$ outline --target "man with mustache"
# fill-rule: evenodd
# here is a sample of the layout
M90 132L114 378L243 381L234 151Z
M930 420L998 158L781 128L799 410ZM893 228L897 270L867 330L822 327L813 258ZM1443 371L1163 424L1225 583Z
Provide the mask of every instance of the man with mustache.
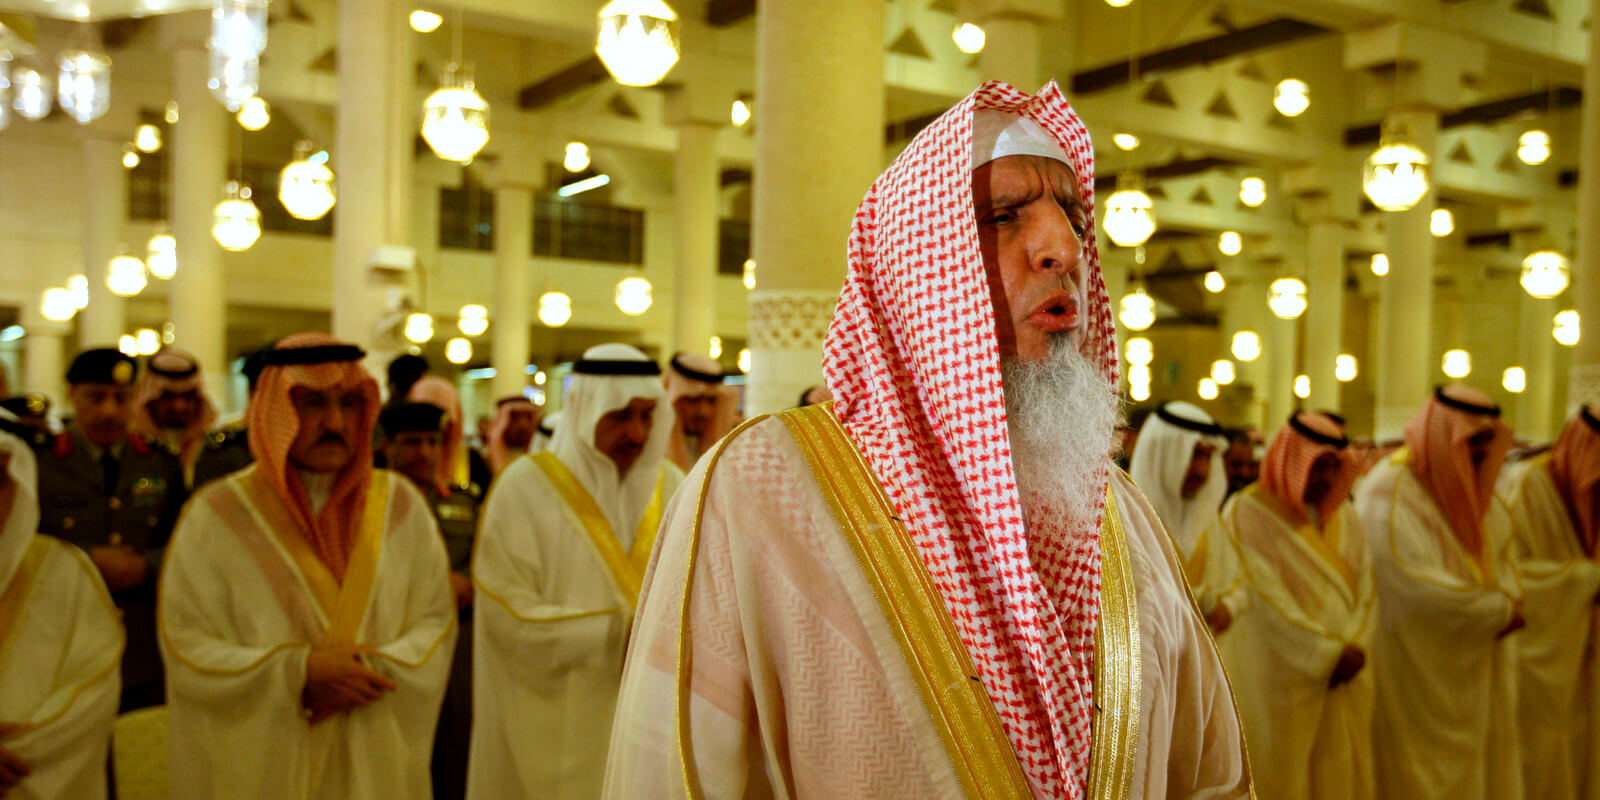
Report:
M732 411L731 397L723 392L724 376L720 365L708 356L692 353L677 353L669 361L665 382L666 390L676 420L668 446L668 458L682 470L690 470L698 458L729 430Z
M426 500L404 477L372 468L371 440L380 402L377 382L361 367L362 350L323 333L303 333L284 338L267 354L249 413L250 445L256 464L205 486L186 510L173 539L162 580L160 630L167 663L172 796L188 798L429 798L429 756L456 635L456 606L449 582L446 551Z
M156 585L165 547L186 496L183 468L177 457L128 430L136 374L135 361L113 348L87 349L74 359L66 375L75 419L50 447L38 452L40 513L39 531L83 548L100 571L123 618L128 638L122 661L121 712L163 703L163 676L155 629Z
M1110 463L1117 418L1117 358L1109 303L1095 252L1092 149L1087 132L1053 82L1034 96L991 81L925 128L867 192L849 240L849 269L824 347L824 373L835 402L753 419L702 458L667 511L636 625L613 731L605 794L609 798L1123 798L1249 798L1249 772L1226 678L1168 539L1139 491Z
M161 445L180 459L184 470L186 487L193 488L196 463L207 443L209 430L216 419L216 412L205 392L199 365L191 355L175 348L163 348L148 360L133 407L130 424L131 430Z
M664 504L683 476L664 456L673 419L656 363L634 348L620 343L591 347L576 364L564 401L565 417L548 450L512 462L497 481L484 510L473 574L477 589L474 718L467 796L487 800L591 800L599 795L628 632Z
M539 408L523 395L512 395L496 401L496 414L489 428L486 445L487 459L493 475L497 476L518 457L529 452L540 424Z

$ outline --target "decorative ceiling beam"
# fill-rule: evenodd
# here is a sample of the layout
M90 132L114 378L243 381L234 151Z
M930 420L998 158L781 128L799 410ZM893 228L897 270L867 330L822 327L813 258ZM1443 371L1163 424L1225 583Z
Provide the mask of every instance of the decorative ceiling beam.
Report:
M756 10L756 0L709 0L706 9L706 23L714 27L724 27L736 24L753 15Z
M590 56L518 91L518 104L520 109L526 111L536 110L552 104L570 93L605 80L609 74L598 56Z
M1162 50L1141 54L1130 59L1105 65L1076 73L1072 79L1072 92L1075 96L1112 89L1132 82L1135 74L1145 76L1214 63L1254 51L1287 44L1330 32L1328 28L1289 18L1277 18L1228 33Z
M1440 129L1447 129L1476 124L1487 125L1524 114L1542 112L1553 112L1577 107L1582 104L1582 90L1570 87L1561 87L1553 91L1542 91L1486 102L1440 115ZM1357 146L1379 143L1381 132L1380 123L1348 127L1344 134L1345 146Z

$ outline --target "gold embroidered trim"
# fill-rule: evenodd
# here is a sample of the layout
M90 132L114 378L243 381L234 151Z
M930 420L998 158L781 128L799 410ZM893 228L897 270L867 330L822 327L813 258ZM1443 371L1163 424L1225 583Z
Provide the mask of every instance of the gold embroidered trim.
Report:
M1128 800L1136 779L1137 747L1141 725L1142 659L1136 588L1118 506L1108 485L1100 535L1101 563L1101 587L1099 621L1097 625L1094 688L1096 714L1093 731L1087 796L1101 800Z
M661 479L658 475L655 491L636 530L632 554L623 550L620 540L588 490L556 456L547 450L532 455L533 460L580 521L630 611L636 608L644 574L659 523L661 511Z

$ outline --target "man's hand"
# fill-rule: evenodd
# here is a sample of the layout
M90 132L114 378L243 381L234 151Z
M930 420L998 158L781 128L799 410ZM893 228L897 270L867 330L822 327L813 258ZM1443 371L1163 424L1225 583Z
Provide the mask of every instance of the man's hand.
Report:
M1329 688L1335 688L1354 679L1364 667L1366 658L1363 650L1355 645L1346 645L1340 654L1329 682Z
M1523 607L1522 600L1519 598L1513 601L1512 612L1511 618L1507 625L1497 633L1496 638L1502 638L1521 629L1526 626L1526 622L1523 612Z
M122 545L92 547L89 551L90 557L102 574L109 588L114 591L124 590L138 586L145 582L149 572L149 564L141 555L128 546Z
M372 670L359 660L359 656L373 650L370 646L340 646L313 650L307 657L306 684L302 691L302 705L310 714L310 722L314 725L334 715L367 706L380 698L384 692L393 690L397 687L393 681Z
M26 762L3 746L0 746L0 798L4 798L25 778L31 773L31 768ZM0 723L0 741L21 729L19 725Z
M459 611L472 605L474 600L474 590L472 580L462 573L451 571L450 576L451 583L455 594L456 606Z
M1211 611L1205 615L1205 619L1214 634L1221 634L1231 626L1233 619L1231 612L1223 602L1219 601Z

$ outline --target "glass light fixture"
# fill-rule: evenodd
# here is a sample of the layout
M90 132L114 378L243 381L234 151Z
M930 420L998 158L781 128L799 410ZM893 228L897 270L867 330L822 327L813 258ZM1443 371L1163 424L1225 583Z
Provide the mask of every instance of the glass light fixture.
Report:
M87 276L82 274L74 274L67 279L66 287L71 295L72 301L76 310L81 310L87 307L90 299L89 292L89 282Z
M756 261L752 258L747 258L743 265L742 274L742 282L747 290L753 290L756 285Z
M463 364L469 361L472 357L473 348L471 343L468 339L460 337L453 337L446 342L445 352L446 360L453 364Z
M651 86L660 82L679 60L678 16L664 0L613 0L598 12L599 28L595 50L605 67L620 84L631 86Z
M440 87L424 101L422 123L422 136L434 152L442 159L468 164L489 141L489 104L475 88L474 83L455 62L451 62L446 68Z
M1145 291L1144 286L1140 286L1122 298L1119 305L1119 319L1128 330L1141 331L1150 328L1156 318L1154 301Z
M139 164L141 159L138 150L131 144L125 144L122 157L122 165L127 169L135 169Z
M440 14L426 9L414 9L410 14L408 21L411 28L416 32L426 34L437 30L444 20Z
M1267 200L1267 189L1266 182L1260 177L1251 176L1241 180L1239 196L1240 202L1246 206L1253 208L1261 206Z
M570 297L562 292L546 292L540 297L538 311L539 320L545 325L551 327L559 327L567 323L572 315L572 309Z
M266 101L258 96L253 96L243 102L236 115L236 120L240 126L247 130L258 131L267 126L271 121L270 107Z
M959 50L967 54L978 54L984 49L986 42L986 34L982 27L970 22L963 22L956 25L952 33L952 37Z
M747 373L750 371L752 362L751 352L748 348L740 349L737 359L737 365L741 371Z
M208 46L211 50L221 52L231 58L250 59L259 57L265 49L268 33L268 0L213 0L211 34Z
M1121 150L1126 151L1131 151L1137 149L1141 143L1139 137L1131 133L1122 132L1114 134L1113 139L1114 144Z
M1213 362L1210 374L1211 379L1219 386L1231 385L1236 379L1237 375L1234 363L1226 359L1220 359Z
M1570 283L1568 258L1553 249L1541 249L1526 256L1523 261L1520 282L1529 295L1541 299L1549 299L1561 294Z
M1358 376L1358 362L1354 355L1347 354L1341 354L1336 357L1335 366L1335 378L1341 382L1351 382Z
M238 112L246 101L258 94L260 79L260 66L258 57L231 57L220 50L213 48L210 53L210 72L207 82L208 88L216 99L230 112Z
M169 280L174 276L177 270L176 239L168 232L162 231L152 236L147 244L146 263L151 275L162 280Z
M1558 343L1570 347L1574 346L1580 342L1580 316L1576 310L1568 309L1558 312L1554 317L1552 334Z
M1118 178L1119 189L1106 200L1103 228L1116 246L1135 247L1144 244L1156 230L1156 221L1151 198L1143 190L1143 177L1138 172L1128 172Z
M1106 0L1108 5L1114 8L1122 8L1131 4L1134 0Z
M1513 394L1522 393L1526 388L1526 371L1519 366L1513 366L1504 370L1502 376L1502 385L1505 390Z
M1260 339L1256 332L1249 330L1240 330L1233 335L1230 349L1235 358L1243 362L1251 362L1257 359L1261 355Z
M708 356L713 359L717 359L721 357L723 350L723 344L720 336L713 335L709 337L708 346Z
M533 382L535 386L544 386L548 380L546 373L542 370L536 370L533 376Z
M161 338L158 331L148 328L143 328L136 331L134 335L137 354L141 356L147 356L155 354L161 348Z
M1127 340L1124 345L1124 356L1131 366L1147 366L1153 361L1153 344L1150 339L1143 337L1134 337Z
M1524 132L1519 138L1519 144L1516 152L1518 159L1531 166L1536 166L1545 163L1552 155L1551 138L1548 133L1542 130L1534 129Z
M591 162L589 147L584 142L572 141L565 146L563 165L567 171L577 173L587 169Z
M1129 391L1129 398L1137 402L1142 402L1148 400L1151 395L1149 384L1130 384Z
M423 344L431 340L434 334L434 328L432 316L423 312L415 312L407 315L402 332L406 339L418 345Z
M1207 400L1213 400L1217 398L1219 394L1218 384L1211 378L1208 377L1200 379L1197 389L1197 392L1200 398Z
M458 329L467 336L477 336L482 334L487 330L489 322L487 308L479 304L468 304L462 306L458 313Z
M326 215L335 205L337 198L335 175L327 165L328 155L325 151L312 152L314 146L308 141L302 141L296 144L294 160L281 171L278 195L280 202L293 217L304 220L316 220Z
M735 99L732 103L730 110L730 120L733 125L737 127L741 127L748 123L752 117L752 112L749 103L743 99Z
M1274 91L1274 105L1280 114L1286 117L1297 117L1308 109L1310 103L1309 94L1309 86L1303 81L1293 78L1289 78L1278 83Z
M249 249L261 235L261 216L259 210L251 199L251 189L235 181L229 181L226 187L226 197L214 208L212 232L214 238L224 249L237 252Z
M50 76L43 71L28 63L21 63L12 68L10 78L13 109L26 120L37 121L48 115L52 106L53 86Z
M1146 364L1131 364L1127 372L1126 376L1130 386L1142 385L1148 387L1151 382L1152 374L1150 367Z
M169 100L166 104L164 110L164 119L166 123L175 125L180 121L180 107L176 100Z
M1311 385L1310 376L1301 374L1294 379L1293 388L1294 395L1301 399L1306 399L1310 397L1311 391Z
M1219 271L1211 270L1205 274L1203 283L1206 290L1212 293L1221 293L1226 287L1226 281L1224 276Z
M75 303L70 290L62 287L53 287L43 291L41 298L41 315L46 319L51 321L62 322L70 320L79 310Z
M118 350L131 358L139 356L138 347L138 343L136 337L131 334L124 334L119 337L118 346Z
M1448 377L1455 379L1467 378L1471 371L1471 359L1468 351L1461 349L1450 349L1443 354L1441 365L1443 373Z
M106 283L109 289L118 296L129 297L139 294L147 284L145 264L125 250L117 256L111 259L108 266Z
M1375 253L1372 257L1370 267L1373 274L1380 277L1385 276L1390 272L1390 265L1388 257L1383 253Z
M139 125L136 129L133 143L137 150L144 153L155 153L162 147L163 139L160 128L154 124L145 123Z
M59 104L65 112L80 124L85 124L105 114L109 107L110 99L111 60L105 54L86 50L71 50L58 55L59 73L57 83Z
M1296 278L1279 278L1270 285L1269 307L1276 316L1283 319L1296 319L1307 309L1306 288L1304 282Z
M1409 132L1398 126L1386 125L1378 148L1367 159L1363 168L1363 188L1368 198L1382 211L1399 212L1411 209L1427 194L1429 187L1429 157L1412 142Z
M1455 226L1453 214L1448 208L1436 208L1430 214L1430 231L1433 236L1440 238L1449 236L1454 232Z
M1218 242L1218 250L1225 255L1232 256L1238 255L1242 250L1242 235L1235 231L1224 231L1219 235Z
M620 280L615 289L614 298L617 307L625 314L632 316L643 315L653 303L651 283L643 277L633 276Z

